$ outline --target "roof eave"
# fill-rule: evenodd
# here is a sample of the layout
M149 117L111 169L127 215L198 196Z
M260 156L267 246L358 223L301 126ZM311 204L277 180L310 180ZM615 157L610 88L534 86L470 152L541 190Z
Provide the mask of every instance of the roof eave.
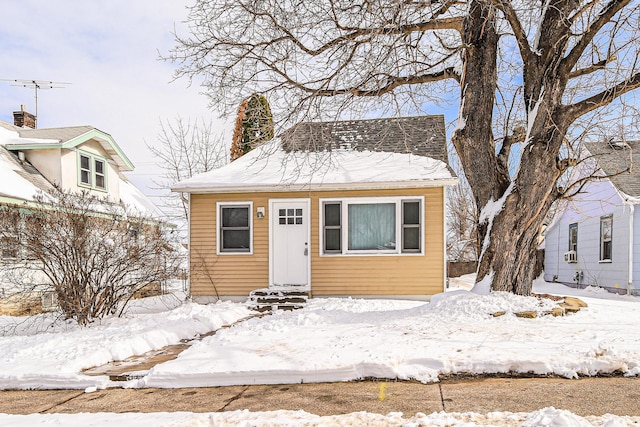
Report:
M198 186L177 186L170 188L173 192L206 194L211 193L237 193L307 191L329 191L352 190L406 189L411 188L425 188L440 187L456 185L460 179L454 177L442 179L390 182L373 182L351 183L311 184L274 185L270 184L262 185L230 186L226 185Z
M108 153L110 147L114 153L110 153L118 165L121 171L134 171L134 165L121 149L112 137L108 134L97 129L93 129L85 133L69 140L62 144L62 148L73 148L91 139L97 140Z
M69 149L74 148L83 143L92 139L98 141L102 146L112 157L117 164L121 171L134 171L134 165L117 144L110 135L97 129L93 129L66 141L52 139L50 143L32 143L6 144L7 149L14 151L20 150L54 149L59 148Z

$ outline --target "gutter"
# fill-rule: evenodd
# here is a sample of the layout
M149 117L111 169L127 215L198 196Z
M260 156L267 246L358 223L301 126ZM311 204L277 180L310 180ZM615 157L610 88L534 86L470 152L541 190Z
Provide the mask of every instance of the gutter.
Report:
M268 192L307 191L360 190L388 189L425 188L455 185L459 182L458 178L453 178L437 179L426 181L379 182L375 182L316 184L294 184L290 185L276 184L237 185L223 186L206 186L198 187L177 185L171 188L171 191L178 192L203 194L210 193L235 193Z

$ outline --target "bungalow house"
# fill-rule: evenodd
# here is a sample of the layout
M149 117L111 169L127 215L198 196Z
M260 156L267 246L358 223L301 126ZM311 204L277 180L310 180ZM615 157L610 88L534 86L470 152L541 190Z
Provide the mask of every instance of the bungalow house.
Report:
M640 156L637 150L640 146L640 141L627 142L613 142L585 143L583 166L576 171L580 177L594 172L596 178L587 182L582 191L569 200L563 201L555 219L545 231L545 280L579 287L598 286L613 292L638 294L640 287L640 209L635 209L640 202L640 171L632 165L640 165Z
M35 116L25 111L24 107L19 111L14 112L14 125L0 120L0 206L16 209L20 209L32 204L37 193L46 193L54 190L55 186L66 191L76 191L85 190L104 197L115 203L124 203L144 216L153 216L159 218L161 214L139 189L129 181L123 172L132 171L134 167L129 159L110 135L91 126L83 126L35 129ZM5 238L0 243L0 268L21 259L20 243L12 239ZM0 298L17 291L0 279Z
M242 300L255 289L268 288L276 291L296 289L313 296L401 297L423 299L443 291L445 284L445 187L458 182L447 163L446 141L443 115L334 122L300 123L226 166L177 183L171 190L189 194L189 210L191 293L195 300L203 302L219 298Z

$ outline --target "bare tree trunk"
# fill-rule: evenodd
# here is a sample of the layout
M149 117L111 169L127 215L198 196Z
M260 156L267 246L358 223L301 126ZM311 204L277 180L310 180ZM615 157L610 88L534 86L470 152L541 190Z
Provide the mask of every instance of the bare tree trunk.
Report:
M488 290L490 285L493 290L511 292L522 295L530 295L535 272L535 253L538 246L539 231L550 207L555 198L555 182L558 176L558 169L547 161L548 156L540 156L536 166L530 163L522 164L529 170L520 172L507 191L504 198L492 204L487 205L481 215L481 221L487 230L484 240L478 270L477 279L481 284L484 278L486 286L479 285L480 289ZM496 212L502 202L502 209Z
M494 105L497 80L496 67L498 44L498 37L495 25L495 9L481 2L473 2L465 25L464 36L468 46L465 52L459 127L454 133L452 140L460 157L477 205L481 211L478 232L482 244L477 277L478 289L504 291L525 295L530 294L535 272L535 255L539 230L552 203L557 197L555 184L562 171L556 166L556 158L567 128L558 128L556 115L566 80L551 79L547 82L539 67L530 67L525 78L530 101L527 106L530 120L528 131L514 129L514 135L505 137L499 149L494 145L492 111ZM512 178L507 164L511 145L516 142L524 142L528 146L522 153L519 168ZM550 88L543 94L542 87Z

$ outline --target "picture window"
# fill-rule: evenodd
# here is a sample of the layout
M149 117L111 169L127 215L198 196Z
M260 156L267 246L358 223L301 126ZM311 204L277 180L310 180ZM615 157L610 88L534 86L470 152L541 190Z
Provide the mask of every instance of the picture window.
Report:
M422 212L423 199L383 198L354 198L339 200L323 201L321 213L322 235L323 240L322 249L323 254L397 254L422 253L424 242Z

